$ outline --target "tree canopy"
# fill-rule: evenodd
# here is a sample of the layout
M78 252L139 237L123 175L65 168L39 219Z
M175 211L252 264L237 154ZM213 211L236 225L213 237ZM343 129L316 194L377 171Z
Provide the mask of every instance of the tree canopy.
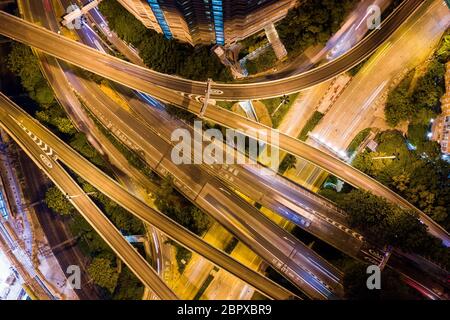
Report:
M106 289L111 293L113 293L116 287L119 276L117 269L112 266L110 260L102 258L94 258L90 264L87 269L89 275L92 279L94 283Z
M45 195L45 202L47 206L55 212L60 214L63 215L69 215L75 212L75 209L63 193L55 186L48 189Z
M414 124L419 124L424 125L428 124L430 119L434 117L442 111L440 109L441 105L440 100L445 91L445 64L448 60L450 54L449 35L447 34L443 39L428 65L425 73L418 78L416 82L412 81L414 77L415 71L410 73L389 93L385 109L385 114L387 123L394 127L403 121L408 121Z
M172 179L168 178L163 180L159 189L155 194L155 204L158 208L160 210L174 220L198 235L201 235L209 228L211 221L207 215L206 215L196 207L190 203L176 191L173 185Z
M352 190L352 191L337 198L337 202L342 209L348 214L348 219L350 226L355 228L361 232L368 238L382 246L391 245L405 252L415 253L429 258L440 264L446 268L450 268L450 250L442 245L440 240L430 235L427 228L418 218L417 214L413 211L405 210L389 202L383 198L378 197L368 192L359 190Z
M231 73L224 67L212 51L210 46L198 46L194 47L174 39L167 39L162 35L153 30L147 28L115 0L105 0L100 3L99 8L108 21L110 29L117 33L118 36L138 49L140 55L146 65L150 68L163 73L174 74L191 79L204 81L211 78L217 81L228 81L232 80Z
M356 0L325 0L321 1L313 0L305 0L298 6L290 10L287 15L276 27L278 31L280 38L284 44L289 53L297 54L303 51L310 46L325 44L329 39L339 28L347 15L357 2Z
M401 195L447 229L450 229L450 209L448 205L450 201L450 164L440 158L440 152L435 142L429 141L425 138L426 126L411 124L408 131L408 141L417 146L417 150L408 150L407 141L401 132L393 130L381 132L376 138L378 145L377 152L364 151L357 155L352 164L353 166L375 178ZM395 155L396 159L377 159L377 157Z

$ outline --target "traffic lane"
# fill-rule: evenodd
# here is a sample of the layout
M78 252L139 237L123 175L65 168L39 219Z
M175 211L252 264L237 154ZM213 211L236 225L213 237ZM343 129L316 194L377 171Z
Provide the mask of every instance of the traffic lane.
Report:
M42 202L45 195L45 191L48 187L49 183L44 177L42 172L28 156L21 150L19 154L19 161L27 187L27 195L32 203L40 202L33 207L47 239L49 243L50 247L54 247L74 237L67 228L67 226L60 215L52 212ZM78 265L82 267L81 280L81 288L75 291L80 299L95 300L100 299L96 289L89 280L86 270L84 266L86 260L77 246L66 246L61 250L53 250L53 252L63 270L67 270L68 266L73 265Z
M293 93L315 85L332 78L350 69L372 54L381 44L385 42L396 29L421 5L426 1L421 0L405 0L398 7L393 15L383 21L381 28L373 31L361 41L345 54L331 61L312 70L299 74L277 80L273 80L260 83L250 84L244 83L231 85L218 83L213 85L213 89L225 92L221 95L211 95L211 99L222 99L237 100L270 98L276 96Z
M64 145L61 141L39 125L36 121L31 120L19 112L23 119L29 126L36 125L32 128L39 133L40 137L45 137L46 143L50 143L57 153L60 159L63 159L66 164L100 191L137 216L147 222L153 224L164 232L171 235L176 240L209 259L221 267L225 264L225 269L233 271L231 272L241 278L245 276L245 281L259 288L259 284L262 283L271 290L262 291L269 296L282 299L286 299L292 296L289 292L263 277L259 274L241 265L227 255L207 245L199 238L172 221L160 213L158 213L130 194L114 181L102 173L96 168L72 150ZM13 108L12 111L18 112L18 110Z
M257 216L248 216L242 208L246 203L242 200L238 202L232 202L216 189L206 185L199 196L199 198L207 199L215 205L216 218L219 222L228 219L234 220L232 226L238 226L239 230L234 231L242 233L242 229L247 232L244 234L250 243L255 242L261 245L265 248L270 248L271 253L278 253L277 257L287 264L295 265L299 268L306 268L312 272L324 282L331 286L335 285L339 285L341 274L334 268L321 258L315 254L308 248L294 237L278 226L274 224L264 216L260 214ZM299 252L299 254L293 255L294 252Z
M28 122L19 114L15 113L13 109L7 108L9 115L5 114L5 110L0 111L2 125L4 128L24 150L64 193L72 196L69 200L111 248L127 265L145 285L155 290L161 298L170 300L177 299L176 295L166 286L151 267L127 241L123 237L120 232L114 226L95 205L74 180L60 167L58 163L49 157L44 155L42 150L30 137L11 117L22 123L34 133L35 131L35 123ZM4 107L7 103L1 95L0 100Z
M299 187L276 175L271 171L259 165L231 165L218 165L204 166L210 173L215 175L233 186L237 186L239 190L258 202L261 199L266 195L270 197L269 193L280 193L285 198L308 207L314 210L326 210L327 214L333 214L335 219L341 223L345 222L343 214L339 212L325 200L312 194L309 198L305 196L306 190L298 191ZM143 107L142 102L133 99L133 109L137 111L144 119L148 125L150 130L159 132L167 140L173 131L181 127L193 133L193 128L179 121L170 118L160 110L146 106Z
M192 185L192 177L196 177L201 176L201 172L200 172L198 167L194 166L188 165L175 166L168 158L164 158L158 166L157 171L164 175L170 172L175 177L174 182L179 189L183 190L183 186L189 185L188 186ZM127 119L127 115L129 118L129 113L122 110L116 110L115 114L123 113L120 117L122 120ZM142 137L146 135L148 136L148 132L141 132L138 136ZM231 200L228 197L228 202L234 203L235 199ZM181 184L177 184L178 181L185 181ZM141 126L134 126L134 128L141 128ZM144 141L150 141L147 137ZM202 184L206 183L203 180ZM195 172L188 172L193 170ZM161 168L164 168L163 172ZM186 174L186 169L188 171Z
M164 167L167 172L171 172L176 179L179 180L184 180L186 185L192 185L192 177L198 177L200 172L199 172L197 167L193 166L174 166L172 162L167 159L163 159L165 160L161 161L159 166L157 167ZM194 170L197 172L186 172L187 167L190 171ZM146 133L141 133L141 137L146 135ZM147 139L143 139L146 141L149 141L147 136ZM117 114L121 111L117 109L118 113ZM137 128L140 126L136 126Z
M274 187L261 184L261 179L268 183L269 173L267 170L257 176L252 174L253 172L248 165L242 166L231 165L226 167L232 169L232 174L227 170L222 174L221 170L216 168L222 168L222 166L212 165L213 169L209 172L222 178L225 174L227 183L237 187L239 190L257 201L262 200L265 194L269 200L266 203L274 204L269 207L275 209L284 216L299 224L297 220L292 218L292 211L286 216L285 212L287 208L270 200L276 197L266 190L268 189L274 193L280 191L284 196L293 194L292 189L286 187L284 183L279 183ZM138 101L134 101L134 106L140 113L151 128L151 130L162 130L162 135L167 138L175 127L175 120L170 118L166 115L162 115L162 111L150 107L142 108ZM344 236L348 236L343 230L334 228L334 231L331 236L338 240L341 244L345 244L345 247L349 247L349 242L353 242L352 247L356 249L362 245L353 239L346 240ZM304 197L300 200L295 201L300 202L311 210L323 210L325 201L322 199L321 207L310 198ZM181 123L185 129L193 131L191 127ZM272 182L279 180L274 178L272 173L270 176ZM358 251L350 251L350 255L355 255ZM325 221L319 221L320 226L324 226ZM351 231L344 226L341 227L348 232ZM321 238L327 238L325 234L322 234ZM333 228L325 227L325 229L332 230ZM205 169L210 169L206 164ZM261 173L257 169L255 173ZM258 169L263 170L259 165ZM349 233L353 236L354 232ZM298 200L298 194L294 194L296 195Z
M166 167L166 171L170 172L179 180L183 181L188 184L190 183L192 175L193 177L197 176L201 173L192 172L187 175L183 173L179 169L178 167L174 167L168 159L165 159L165 161L161 162ZM121 120L126 119L127 115L129 117L129 113L119 110L117 110L117 114L120 112L122 112ZM184 165L186 166L179 166L184 168L183 172L184 170L185 172L186 168L198 170L198 168L194 166L190 166ZM147 132L140 132L139 136L145 136ZM138 129L143 127L139 126L135 126L133 127ZM291 241L295 241L297 239L293 238L292 237ZM287 233L283 233L284 237L286 237ZM148 138L144 140L146 141L150 141ZM220 189L220 186L217 186L217 189ZM174 172L178 172L175 175ZM207 181L203 181L204 184ZM232 202L236 201L234 200L234 198ZM178 186L181 187L183 186Z
M411 281L420 286L422 290L426 290L428 293L432 293L431 299L448 300L450 297L450 290L448 282L448 273L446 279L436 280L440 278L431 278L427 273L422 270L423 266L423 262L421 262L420 266L415 264L410 258L406 258L400 253L395 250L388 261L387 266L395 270L399 270L401 275L404 277L406 283L411 285ZM416 289L419 289L414 285L412 286Z
M423 1L419 0L405 0L389 18L385 20L380 29L373 32L347 53L332 61L309 72L279 80L255 84L214 84L213 89L223 92L218 96L212 95L211 98L238 100L253 98L271 97L298 91L333 77L349 69L367 57L395 31ZM135 79L146 84L158 85L176 91L199 95L204 95L206 84L201 82L191 81L174 76L164 75L120 60L107 55L103 55L86 47L78 46L69 40L55 34L45 33L44 38L37 35L39 28L28 25L21 25L22 35L30 36L30 32L35 35L34 39L29 37L27 41L33 46L45 50L44 46L48 46L48 43L58 43L58 47L52 46L52 54L60 58L76 64L80 59L66 52L75 49L84 57L90 57L83 60L90 71L95 72L119 82L124 76L120 77L115 71L120 70L133 75ZM4 17L0 25L3 33L9 36L14 36L10 33L12 26L11 19ZM99 62L103 68L94 68L92 63ZM130 85L137 89L131 82L135 83L132 79L128 79ZM45 38L48 42L44 45Z
M261 124L257 123L226 110L212 107L208 107L204 116L226 127L237 128L242 132L249 136L256 137L255 127L262 131L256 131L265 133L268 144L274 144L282 150L302 158L324 170L338 177L356 187L360 187L377 195L385 198L405 208L409 208L413 209L419 214L420 218L429 228L429 232L442 240L446 246L450 246L450 238L447 232L421 211L384 185L340 160L292 137L279 133L278 140L272 140L270 133L271 129Z
M216 190L224 191L218 186L216 186L212 180L203 190L209 190L210 194L215 196L216 200L220 200L224 205L228 203L229 209L240 222L242 225L246 226L247 230L254 230L256 236L263 235L264 238L277 243L277 248L283 252L288 257L292 253L293 249L305 251L304 255L308 257L310 260L314 260L321 264L324 264L327 268L326 277L330 277L335 281L341 277L342 273L328 262L316 254L300 241L291 234L274 223L269 219L251 206L247 202L242 199L232 200L223 193ZM320 270L319 274L324 272ZM300 264L301 266L301 262L296 262Z
M218 214L217 218L218 222L225 226L233 226L228 228L230 232L240 239L253 251L263 258L276 270L288 279L310 298L323 300L327 299L331 296L331 292L322 292L327 289L319 282L304 270L295 265L294 270L279 258L284 255L280 253L277 255L277 248L271 243L264 238L256 239L248 232L246 227L242 226L234 217L227 207L223 206L221 201L216 200L214 195L213 197L205 191L198 198L199 203L210 211L214 211ZM232 221L232 224L226 221Z
M303 211L304 218L298 217L302 214L302 210L293 211L285 206L275 201L271 200L271 198L267 198L265 206L275 210L286 219L294 223L299 227L334 247L338 250L343 252L350 256L354 257L358 256L359 251L363 245L363 242L353 235L351 230L341 225L337 225L337 223L326 217L312 216L307 211ZM309 222L301 222L306 220Z
M58 100L63 106L67 112L71 114L72 119L76 119L75 124L81 131L86 132L90 142L99 146L108 153L108 157L121 172L117 173L120 175L123 173L135 177L136 181L149 190L154 190L155 186L151 183L136 170L130 170L127 160L123 158L118 159L116 149L107 141L101 136L99 139L99 133L96 127L87 128L91 122L89 118L85 117L85 113L73 111L78 110L82 108L79 101L69 86L63 70L58 60L50 56L37 52L36 54L41 62L41 66L46 76L47 80L51 83ZM29 19L36 17L40 17L41 24L56 32L59 31L59 24L55 16L50 14L47 10L43 10L42 2L34 1L33 4L26 8L25 12L30 13ZM86 32L80 32L83 36Z

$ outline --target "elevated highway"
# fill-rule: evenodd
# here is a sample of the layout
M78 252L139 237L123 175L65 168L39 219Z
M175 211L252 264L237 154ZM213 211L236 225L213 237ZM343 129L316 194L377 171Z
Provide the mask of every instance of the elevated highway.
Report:
M226 254L212 247L195 235L157 211L149 207L126 190L69 147L52 133L24 112L4 95L0 93L0 126L18 143L46 174L67 194L71 195L70 199L77 209L86 214L86 218L100 234L104 236L111 247L118 252L118 248L122 248L119 256L130 256L125 261L138 276L145 285L159 293L163 299L176 299L175 295L162 287L163 283L156 273L128 242L123 237L111 223L95 206L89 198L69 175L64 170L58 162L62 162L104 194L142 220L156 227L176 241L197 253L251 285L264 294L274 299L289 299L295 296L292 293L276 284L262 275L244 266ZM38 137L40 144L36 143L32 137ZM148 265L138 265L140 259ZM38 146L45 145L45 151Z

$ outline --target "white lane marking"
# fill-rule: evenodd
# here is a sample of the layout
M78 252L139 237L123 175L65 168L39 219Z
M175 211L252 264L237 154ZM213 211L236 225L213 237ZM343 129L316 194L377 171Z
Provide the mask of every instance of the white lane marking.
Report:
M35 134L27 128L25 127L23 123L17 120L13 117L9 115L18 125L23 131L27 133L27 134L45 154L46 155L50 157L54 160L56 161L57 159L57 155L55 154L53 149L44 142ZM48 167L47 161L50 161L47 157L45 161L42 157L44 155L41 155L41 158Z

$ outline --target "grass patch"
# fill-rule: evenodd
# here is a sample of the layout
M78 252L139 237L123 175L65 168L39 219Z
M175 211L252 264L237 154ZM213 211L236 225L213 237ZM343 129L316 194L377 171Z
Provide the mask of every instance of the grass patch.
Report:
M298 97L299 93L295 93L287 96L287 103L282 105L274 114L274 112L278 107L283 100L283 97L271 98L273 99L260 100L266 106L267 110L271 117L272 123L273 128L277 128L292 105Z
M225 252L229 254L232 252L237 245L239 241L239 240L234 237L230 240L230 241L226 246L224 249Z
M216 267L214 267L212 272L208 275L207 279L205 280L195 296L194 296L193 300L199 300L207 288L213 280L214 278L213 272L217 272L219 269Z
M366 128L357 134L350 144L347 149L347 152L350 154L356 151L361 144L368 136L370 134L371 128Z
M316 127L322 118L323 118L324 114L318 111L315 111L314 113L305 125L302 130L299 136L298 137L299 140L304 141L308 138L308 134Z
M246 61L246 68L249 74L252 75L260 73L266 71L270 69L274 66L277 61L277 58L274 51L270 45L266 50L254 59Z
M231 109L236 102L237 101L216 101L216 105L222 108L229 110L231 110Z

